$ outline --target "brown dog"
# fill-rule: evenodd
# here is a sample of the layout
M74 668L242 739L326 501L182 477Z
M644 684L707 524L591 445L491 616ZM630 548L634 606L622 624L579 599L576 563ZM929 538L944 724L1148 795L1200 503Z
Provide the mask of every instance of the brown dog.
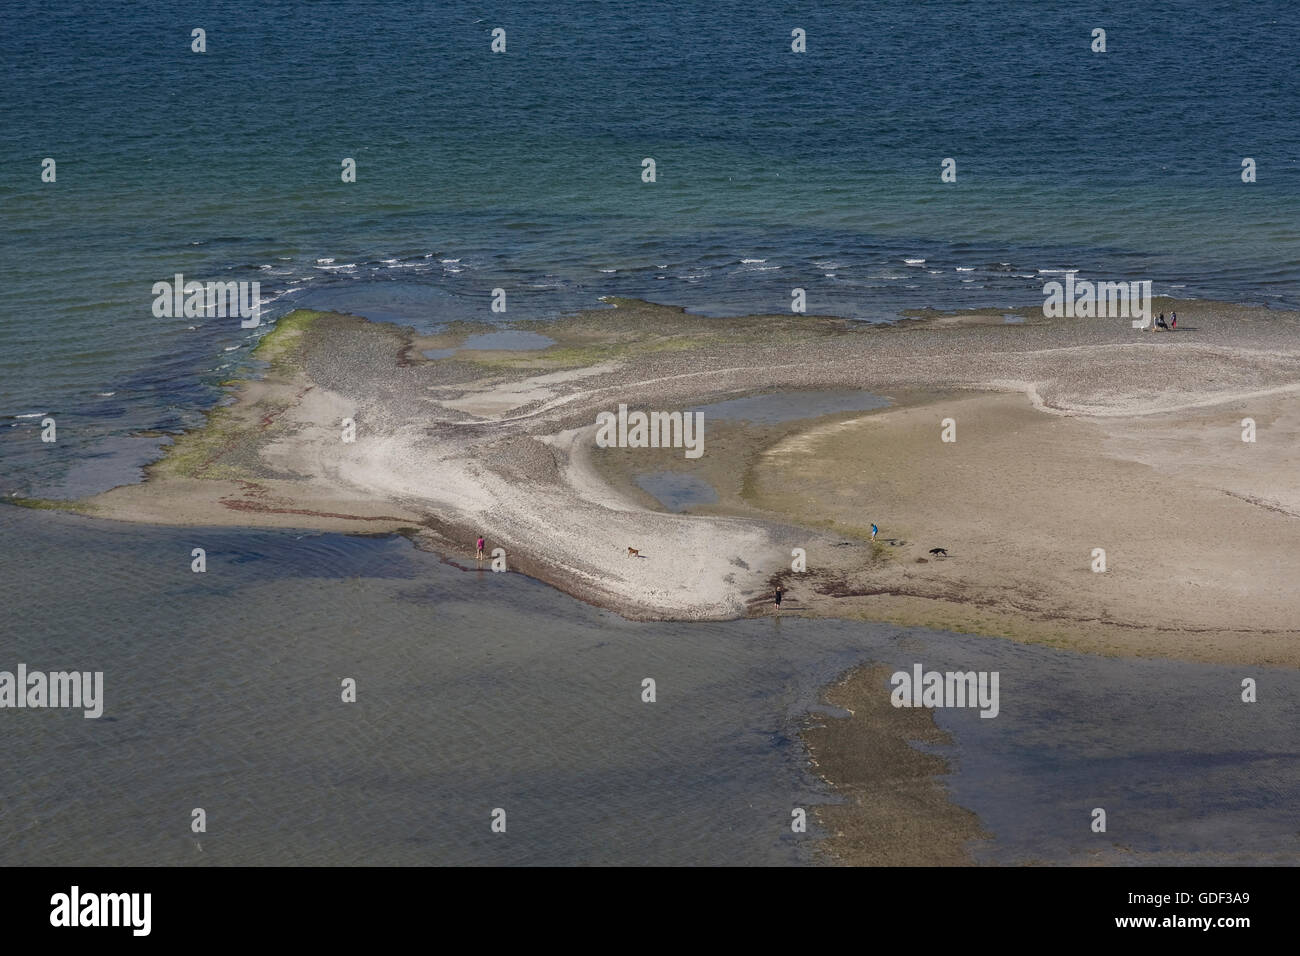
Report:
M628 547L628 557L640 557L640 553L638 549L632 547Z

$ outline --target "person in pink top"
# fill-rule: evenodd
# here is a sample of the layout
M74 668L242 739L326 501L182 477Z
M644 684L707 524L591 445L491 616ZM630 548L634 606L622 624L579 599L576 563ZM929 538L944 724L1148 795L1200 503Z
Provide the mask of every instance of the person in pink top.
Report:
M484 558L485 542L484 538L480 535L477 539L476 549L477 551L477 559L481 562Z

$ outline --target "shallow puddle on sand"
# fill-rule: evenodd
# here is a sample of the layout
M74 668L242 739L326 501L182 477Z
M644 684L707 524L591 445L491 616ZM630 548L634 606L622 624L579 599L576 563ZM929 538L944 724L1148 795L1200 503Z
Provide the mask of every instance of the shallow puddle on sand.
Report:
M504 330L495 332L475 334L468 337L462 345L462 349L479 350L530 350L546 348L555 343L555 339L535 332L516 330Z
M718 499L717 491L708 481L695 475L679 472L664 471L637 475L633 478L638 486L654 497L665 507L674 512L683 512L696 505L717 503Z
M758 424L770 424L849 411L861 411L887 407L890 403L889 399L869 392L853 390L824 390L820 391L782 391L743 397L695 407L690 410L703 412L706 419L747 421Z

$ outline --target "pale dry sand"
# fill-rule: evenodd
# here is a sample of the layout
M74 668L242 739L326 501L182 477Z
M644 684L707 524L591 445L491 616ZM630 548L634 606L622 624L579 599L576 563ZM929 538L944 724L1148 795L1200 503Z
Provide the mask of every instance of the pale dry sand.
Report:
M696 619L765 612L774 581L786 579L795 612L904 621L1115 652L1297 664L1293 555L1300 504L1296 466L1300 323L1294 314L1219 304L1157 301L1156 308L1179 311L1188 330L1152 335L1111 320L1046 320L1027 312L1024 324L992 324L988 314L926 316L887 329L801 315L706 319L671 308L627 301L543 326L557 345L532 352L466 352L430 362L419 351L458 344L473 326L430 339L354 317L295 313L264 341L267 375L236 390L237 403L214 414L208 427L184 436L144 482L81 502L80 510L118 519L189 524L252 524L374 531L406 530L432 546L469 559L477 533L506 550L508 565L631 617ZM895 398L891 410L770 426L706 422L704 459L690 463L676 450L594 449L595 415L618 406L666 411L761 390L863 389ZM720 490L720 503L685 514L666 514L630 481L639 467L705 472ZM1238 422L1249 414L1258 423L1259 441L1243 445ZM792 547L808 550L809 573L788 572ZM939 421L957 420L958 442L941 443ZM1089 570L1094 547L1107 549L1108 573ZM356 442L340 440L344 418L357 421ZM875 547L864 539L872 520L883 528ZM927 549L947 546L949 558L929 561Z
M759 455L751 483L755 505L774 504L788 519L829 521L855 538L873 521L881 527L874 561L836 549L810 554L808 574L786 576L792 599L818 607L818 596L835 596L838 613L1039 641L1103 653L1139 653L1218 662L1300 665L1300 602L1294 586L1300 566L1300 398L1291 393L1132 418L1045 415L1021 394L959 394L813 428L778 442ZM1259 427L1256 444L1242 443L1240 420L1251 415ZM941 420L955 421L957 441L941 442ZM1094 548L1105 551L1105 573L1095 572ZM947 557L928 554L935 547L946 548Z

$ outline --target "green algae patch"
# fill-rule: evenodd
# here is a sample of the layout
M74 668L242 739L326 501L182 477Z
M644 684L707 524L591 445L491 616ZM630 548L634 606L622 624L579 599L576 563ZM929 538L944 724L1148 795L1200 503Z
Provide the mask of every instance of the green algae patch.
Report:
M255 358L276 365L289 360L301 350L304 335L313 323L329 313L314 310L298 309L277 320L271 331L261 338L251 353Z
M89 514L93 511L83 502L75 500L16 497L15 497L0 497L0 502L12 505L36 510L59 511L82 514Z
M224 468L218 464L223 456L237 444L242 423L232 412L230 407L224 406L209 411L207 422L202 426L176 437L172 445L167 448L162 458L148 467L148 475L169 478L227 478L242 477L242 472Z
M276 406L264 400L246 409L238 405L222 405L209 411L204 425L178 435L164 451L163 457L145 468L150 478L240 479L250 477L251 471L246 466L250 442L256 441L256 422L249 417L254 407L264 423L274 419L286 406ZM334 313L300 309L281 317L250 353L257 359L268 363L272 371L293 372L299 370L307 333L317 321ZM247 386L248 381L236 379L223 382L225 386L236 389Z

